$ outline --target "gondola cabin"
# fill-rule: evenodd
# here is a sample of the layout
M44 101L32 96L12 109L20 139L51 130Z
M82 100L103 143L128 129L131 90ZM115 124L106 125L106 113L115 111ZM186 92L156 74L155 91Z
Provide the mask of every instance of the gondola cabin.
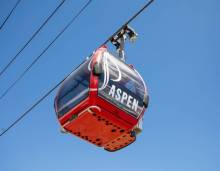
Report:
M64 80L59 89L55 101L55 110L59 121L63 130L95 145L103 148L109 151L116 151L130 144L136 140L136 134L141 132L142 128L141 127L143 115L148 103L148 95L144 81L137 71L130 65L128 65L108 52L106 46L102 46L96 50L90 58L85 61L77 68Z

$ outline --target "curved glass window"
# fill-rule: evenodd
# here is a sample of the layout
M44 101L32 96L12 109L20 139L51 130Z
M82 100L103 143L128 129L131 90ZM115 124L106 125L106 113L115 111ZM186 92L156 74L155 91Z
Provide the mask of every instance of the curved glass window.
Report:
M117 106L121 109L126 111L130 114L136 118L141 114L144 108L145 108L143 103L145 92L145 87L142 78L140 78L139 74L127 65L121 61L110 54L106 52L106 53L103 54L102 63L103 72L99 78L99 89L98 94L103 98L116 105Z
M89 93L89 86L90 76L90 72L88 69L88 65L90 60L87 60L76 69L76 70L72 72L70 76L68 76L61 86L57 96L56 99L57 113L58 117L61 117L62 116L87 97L88 97Z

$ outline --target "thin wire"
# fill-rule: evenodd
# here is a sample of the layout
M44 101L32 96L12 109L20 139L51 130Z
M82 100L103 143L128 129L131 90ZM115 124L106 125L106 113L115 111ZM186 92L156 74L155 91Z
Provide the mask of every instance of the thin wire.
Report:
M8 127L6 128L8 129L4 129L2 133L0 135L1 136L3 135L8 131L14 126L23 118L31 111L42 101L54 91L60 84L60 83L64 81L66 79L63 79L63 80L51 89L46 93L39 99L26 111L21 115Z
M36 36L40 31L48 22L59 9L64 3L67 0L62 0L59 4L54 10L46 19L42 24L34 33L29 39L18 52L14 57L12 57L8 64L0 71L0 78L1 76L11 65L17 58L19 55L28 45Z
M3 135L16 125L19 121L30 112L48 96L67 78L67 77L72 73L68 74L68 76L66 76L63 80L58 83L51 89L41 98L35 103L26 111L18 118L10 125L0 134L1 137ZM146 7L145 8L140 10L141 11L137 13L129 20L127 21L129 22L125 22L128 24L143 11ZM112 38L115 33L107 40L106 40L104 44L106 44L109 40L110 42L110 38ZM152 3L154 1L152 0L148 2ZM147 6L149 6L148 4Z
M20 76L5 90L0 97L0 100L2 100L11 90L24 76L33 66L42 56L54 43L68 28L80 15L86 8L91 2L93 0L89 0L81 9L70 21L61 31L49 44L41 53L24 71L25 72L22 72Z
M9 18L18 5L19 4L21 0L17 0L16 4L14 6L8 15L5 19L3 23L1 24L0 29L1 30L6 23Z
M116 35L125 27L131 22L142 12L155 0L151 0L149 1L136 13L126 22L112 35L101 45L105 45L107 43Z

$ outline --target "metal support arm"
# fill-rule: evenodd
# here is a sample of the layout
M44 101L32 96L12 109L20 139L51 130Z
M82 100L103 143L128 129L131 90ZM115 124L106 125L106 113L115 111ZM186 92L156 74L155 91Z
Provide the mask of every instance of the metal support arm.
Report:
M130 27L128 25L126 26L117 34L111 39L111 43L115 46L117 51L118 51L118 55L121 60L124 61L125 61L125 49L124 51L125 41L128 37L130 41L133 42L135 41L137 37L137 33Z

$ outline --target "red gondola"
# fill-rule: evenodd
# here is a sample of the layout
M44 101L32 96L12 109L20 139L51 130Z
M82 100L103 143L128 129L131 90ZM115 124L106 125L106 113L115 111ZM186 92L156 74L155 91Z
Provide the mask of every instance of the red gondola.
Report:
M125 64L122 60L118 59L108 52L106 46L102 46L96 50L90 58L85 61L74 71L67 77L60 87L60 88L55 99L55 110L62 128L66 132L73 134L91 143L110 151L116 151L130 144L136 140L136 134L141 132L142 128L142 120L144 112L148 104L148 93L144 81L138 72L130 65Z

